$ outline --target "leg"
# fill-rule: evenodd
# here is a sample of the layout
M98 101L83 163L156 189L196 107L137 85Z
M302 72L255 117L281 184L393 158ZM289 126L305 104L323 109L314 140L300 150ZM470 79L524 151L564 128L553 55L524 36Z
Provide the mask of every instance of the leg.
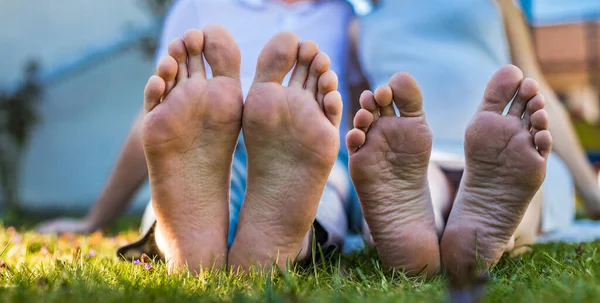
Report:
M374 95L367 91L360 97L361 108L354 118L354 129L347 134L347 145L350 153L349 168L362 208L364 216L372 236L380 258L386 267L400 269L412 274L432 275L438 271L440 265L438 237L427 175L432 145L432 135L423 114L421 92L414 79L409 74L399 73L390 78L389 85L378 88ZM400 111L400 117L396 116L392 101Z
M231 267L247 270L253 265L269 267L275 261L280 268L286 268L288 261L294 261L301 249L303 240L315 218L317 207L329 174L335 162L339 149L339 127L342 110L342 100L337 90L337 76L329 69L330 61L326 54L320 52L313 42L305 41L299 46L299 38L291 33L285 32L276 35L264 48L258 60L256 76L245 103L243 118L243 134L248 156L248 180L245 198L241 211L236 236L228 255L228 262ZM288 87L281 86L284 76L296 65Z
M600 95L600 92L593 87L589 82L584 84L574 85L566 90L565 94L568 108L574 116L581 118L590 124L597 124L600 120L600 112L598 96Z
M540 92L549 98L546 107L550 122L549 127L554 141L553 150L563 161L573 176L575 186L580 196L589 216L593 218L600 218L600 188L598 185L595 172L588 160L584 150L578 139L571 121L568 114L554 93L547 84L542 84Z
M530 203L545 178L546 163L552 144L552 139L548 130L548 116L544 109L544 99L538 92L538 85L533 79L523 79L522 71L513 66L506 66L499 70L489 82L481 106L466 130L465 143L466 168L441 243L442 260L456 287L466 285L500 258L511 238L521 221ZM502 115L503 110L516 94L508 115Z
M142 128L142 139L148 167L153 201L152 205L157 219L155 231L158 247L165 256L170 272L186 267L195 273L203 267L219 266L224 263L227 250L227 235L229 220L229 186L233 152L240 132L242 109L242 93L240 87L240 55L238 47L229 34L222 27L212 26L203 31L193 30L186 32L183 39L174 40L169 47L169 56L164 58L161 64L170 64L177 68L177 78L173 87L166 95L165 88L171 84L157 75L149 79L145 95L145 112ZM207 80L204 68L204 57L211 67L214 77Z

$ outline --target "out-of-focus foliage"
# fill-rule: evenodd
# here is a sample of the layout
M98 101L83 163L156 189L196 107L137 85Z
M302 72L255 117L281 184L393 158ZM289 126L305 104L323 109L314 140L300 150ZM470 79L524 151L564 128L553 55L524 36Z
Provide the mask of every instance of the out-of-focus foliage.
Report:
M17 206L18 196L17 192L19 176L18 177L20 158L28 142L32 129L38 120L37 105L42 92L41 88L37 81L37 73L39 69L39 64L35 61L31 61L26 65L24 78L21 85L14 92L0 92L0 192L3 196L2 199L8 207Z

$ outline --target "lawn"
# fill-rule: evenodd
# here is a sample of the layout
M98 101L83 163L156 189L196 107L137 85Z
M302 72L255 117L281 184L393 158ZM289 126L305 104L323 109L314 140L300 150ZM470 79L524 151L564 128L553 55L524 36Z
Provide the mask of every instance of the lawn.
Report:
M147 265L121 261L113 254L118 246L137 237L137 232L132 229L111 235L97 233L87 236L44 236L22 230L0 226L0 246L2 262L0 266L0 302L188 302L232 301L303 302L430 302L443 302L448 300L446 280L440 276L428 281L407 277L397 272L383 271L372 249L349 256L335 256L320 264L294 269L289 272L272 272L237 275L224 271L207 273L198 277L183 275L167 276L164 263L150 261ZM489 284L484 293L484 302L598 302L600 298L600 242L580 245L572 244L549 244L534 246L532 253L513 259L506 257L492 270Z

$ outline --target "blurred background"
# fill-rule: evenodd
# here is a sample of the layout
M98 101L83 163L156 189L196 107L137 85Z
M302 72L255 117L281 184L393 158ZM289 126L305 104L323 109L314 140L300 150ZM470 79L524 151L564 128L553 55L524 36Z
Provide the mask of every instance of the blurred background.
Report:
M573 1L557 0L532 0L532 11L530 17L538 58L548 80L564 102L570 113L577 129L581 140L593 162L598 166L600 159L600 132L598 127L600 120L600 11L600 1L577 0Z
M112 0L96 1L64 0L59 2L47 0L5 0L0 2L0 93L0 208L49 213L84 213L95 202L111 171L130 127L142 104L142 92L146 81L153 71L153 58L160 27L171 0ZM580 137L591 159L600 165L600 0L532 0L523 5L530 21L539 60L551 84L556 90L571 113ZM149 198L149 189L146 184L137 194L131 210L141 210ZM353 3L363 11L364 2L348 1Z
M2 182L0 200L4 208L8 206L33 211L85 211L95 200L112 168L133 120L140 108L142 100L141 93L148 77L153 71L154 50L162 19L171 1L161 0L140 1L136 0L81 1L69 0L58 5L55 1L19 0L0 2L0 24L5 30L0 32L1 49L0 98L0 178ZM148 202L149 192L146 185L136 198L136 202Z

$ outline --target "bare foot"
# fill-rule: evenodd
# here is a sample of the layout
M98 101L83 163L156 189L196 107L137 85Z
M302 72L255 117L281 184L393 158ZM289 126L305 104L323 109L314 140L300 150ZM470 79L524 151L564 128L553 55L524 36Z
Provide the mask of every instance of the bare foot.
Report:
M241 210L236 238L229 252L228 261L229 266L247 269L252 265L268 267L273 260L283 269L288 261L293 261L299 253L304 238L315 218L317 207L329 174L336 160L339 148L338 130L342 111L341 95L337 92L337 75L329 69L330 61L326 54L319 52L316 44L306 40L299 46L299 38L288 31L276 35L264 48L258 60L256 77L247 97L243 117L243 131L248 157L248 181L245 199ZM281 86L284 76L296 65L288 87Z
M488 85L479 109L467 128L465 138L466 169L441 242L442 261L456 287L469 284L500 258L520 222L530 202L540 187L545 177L547 157L551 149L552 139L548 130L548 118L544 108L544 98L538 92L539 87L536 81L529 79L523 80L523 73L514 66L509 65L502 68L493 76ZM507 115L502 115L503 111L516 93L516 96Z
M169 46L169 55L160 61L157 76L151 76L145 91L145 115L143 119L143 145L148 164L153 206L157 218L156 233L157 244L165 256L170 272L187 266L192 271L199 271L201 267L220 266L225 262L229 216L229 186L233 152L240 132L243 103L240 81L240 53L237 45L226 30L217 26L210 26L201 31L192 29L186 32L183 39L176 39ZM204 57L209 64L213 72L213 78L206 80Z
M360 101L361 107L354 119L354 129L347 134L347 144L350 154L349 166L352 179L360 200L364 214L380 258L386 267L400 269L412 274L432 275L438 271L440 264L438 238L427 179L427 174L432 145L432 135L423 113L421 91L413 78L405 73L397 73L390 80L389 85L378 88L374 95L367 91L362 94ZM391 99L400 111L400 117L396 116Z

